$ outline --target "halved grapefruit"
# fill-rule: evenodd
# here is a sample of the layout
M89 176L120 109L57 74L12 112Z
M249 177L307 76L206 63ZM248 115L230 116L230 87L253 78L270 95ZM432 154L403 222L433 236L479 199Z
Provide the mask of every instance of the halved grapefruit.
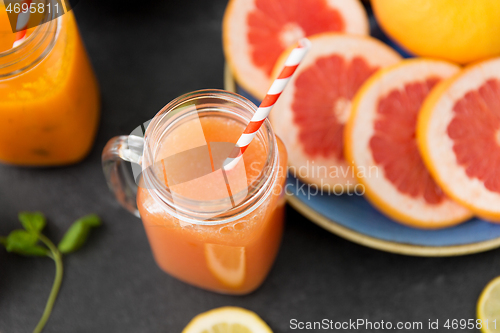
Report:
M428 172L419 153L415 137L417 117L424 99L438 82L455 74L460 70L458 66L442 61L423 59L412 59L380 71L366 82L361 88L354 99L352 113L347 125L345 134L346 150L346 157L354 166L359 182L364 185L367 199L383 213L404 224L415 227L433 229L447 227L463 222L471 217L471 212L446 196Z
M223 44L225 56L229 66L238 83L255 97L262 100L271 82L271 74L276 61L285 49L297 42L300 38L324 32L339 32L364 35L369 34L369 25L366 13L359 0L231 0L226 9L223 22Z
M429 170L439 184L448 195L480 216L493 221L500 221L500 57L469 67L456 76L439 85L430 95L425 102L418 120L417 138L420 151Z
M401 58L395 51L376 39L332 33L325 33L310 37L312 45L311 50L296 71L270 114L270 120L276 133L280 137L287 147L290 169L293 174L304 181L315 184L324 189L337 192L350 189L356 183L353 171L344 158L343 147L343 137L344 125L350 113L352 99L358 89L366 79L380 68L397 63ZM279 71L290 50L287 50L276 63L275 71Z

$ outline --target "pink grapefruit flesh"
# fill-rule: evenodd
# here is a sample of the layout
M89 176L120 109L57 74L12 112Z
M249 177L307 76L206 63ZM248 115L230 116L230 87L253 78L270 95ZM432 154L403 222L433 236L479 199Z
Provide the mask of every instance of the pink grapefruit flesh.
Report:
M402 193L415 198L421 197L429 204L440 204L444 199L444 194L434 181L427 170L420 156L415 138L417 117L422 103L429 92L441 79L437 77L430 77L424 80L405 84L403 89L394 89L380 99L377 108L377 118L374 125L374 135L370 140L369 144L375 163L383 168L386 178Z
M328 31L337 32L345 31L345 24L343 16L338 9L329 6L325 0L276 1L262 0L255 0L255 9L248 14L247 21L249 27L248 36L248 41L251 47L251 57L254 65L262 69L270 76L274 67L274 63L285 49L301 38L319 33Z
M263 99L272 81L272 71L280 55L288 48L293 45L301 38L325 32L335 32L362 35L369 35L369 26L367 16L359 0L230 0L225 13L223 25L223 43L225 55L230 68L238 83L246 90L259 99Z
M500 79L488 79L477 89L468 92L456 102L453 108L454 116L447 128L447 132L453 143L453 150L456 156L458 164L462 166L469 177L477 179L483 183L486 189L500 194Z
M299 138L307 155L313 157L321 156L325 158L334 157L339 160L344 160L343 153L343 136L344 124L349 114L350 102L358 89L367 78L379 69L378 65L372 67L361 57L357 56L349 61L337 53L329 56L318 58L313 65L303 70L295 81L295 94L292 109L294 123L299 127Z

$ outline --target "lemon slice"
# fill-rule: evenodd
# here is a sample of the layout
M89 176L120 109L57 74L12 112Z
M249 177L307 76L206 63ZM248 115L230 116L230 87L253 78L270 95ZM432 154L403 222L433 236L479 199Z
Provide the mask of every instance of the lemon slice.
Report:
M500 276L489 283L483 291L479 299L477 307L477 311L478 319L480 319L482 327L481 330L483 333L487 333L500 332Z
M201 314L192 319L190 323L185 328L181 333L272 333L272 331L269 327L258 315L251 311L237 307L221 307Z

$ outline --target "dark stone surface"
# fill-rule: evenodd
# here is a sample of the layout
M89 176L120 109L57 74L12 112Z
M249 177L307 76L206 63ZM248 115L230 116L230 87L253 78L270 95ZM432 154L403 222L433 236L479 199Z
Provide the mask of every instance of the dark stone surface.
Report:
M82 0L75 10L82 34L101 85L103 109L100 130L92 154L83 162L72 167L47 169L26 169L0 166L0 236L19 226L15 216L22 210L41 210L50 219L46 234L58 240L73 220L90 212L100 214L105 225L92 234L88 244L78 252L64 258L65 274L62 289L45 332L160 332L177 333L198 313L224 305L241 306L255 311L265 319L276 332L289 332L289 319L309 321L327 318L340 321L361 318L377 321L420 321L427 323L428 319L475 318L475 302L486 283L500 273L500 251L455 258L414 258L385 253L353 244L319 228L290 208L282 247L272 272L262 287L251 295L240 297L218 295L189 286L166 275L155 265L140 221L119 207L107 189L100 167L100 154L107 140L113 136L128 133L139 124L150 118L171 99L185 92L203 88L222 88L223 57L221 43L221 21L226 1L116 1ZM31 332L42 313L54 276L54 265L50 259L18 257L0 250L0 333Z

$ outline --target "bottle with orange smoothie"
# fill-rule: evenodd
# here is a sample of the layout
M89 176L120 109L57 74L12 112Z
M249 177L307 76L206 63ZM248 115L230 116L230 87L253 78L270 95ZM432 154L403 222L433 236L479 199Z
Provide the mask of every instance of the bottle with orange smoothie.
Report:
M31 14L30 21L38 19L41 24L28 30L26 40L14 48L15 34L11 30L5 6L0 2L0 162L25 166L48 166L65 165L81 161L90 150L97 130L100 104L97 82L82 42L72 10L56 18L54 11L49 12L48 7L38 6L38 2L34 8L45 10ZM42 3L50 3L54 0L47 0Z
M171 102L156 115L147 128L144 138L135 135L112 138L103 152L103 167L111 189L123 205L142 219L156 262L164 271L181 280L204 289L227 294L247 294L259 287L267 275L276 257L282 236L284 215L284 187L286 175L287 154L281 140L275 136L270 123L266 120L236 166L229 170L220 168L257 108L251 102L236 94L217 90L203 90L184 95ZM123 166L123 160L141 164L138 190L132 186L133 180Z

